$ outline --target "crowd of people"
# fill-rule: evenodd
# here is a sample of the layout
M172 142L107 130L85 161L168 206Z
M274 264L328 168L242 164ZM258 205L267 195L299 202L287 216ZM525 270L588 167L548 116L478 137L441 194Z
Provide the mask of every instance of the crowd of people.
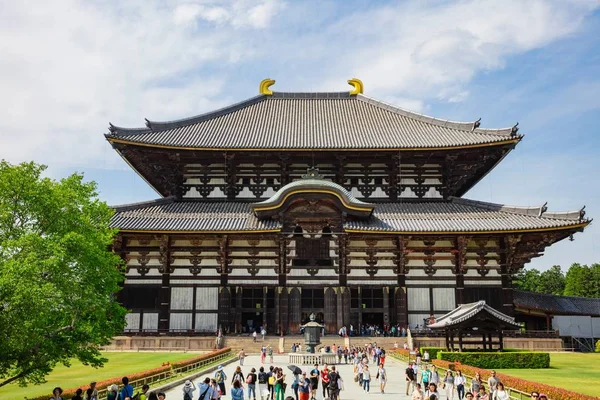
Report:
M258 371L253 366L246 375L242 370L246 354L243 348L238 354L238 364L230 381L220 365L212 377L206 377L196 385L193 381L187 380L183 387L183 400L221 400L228 395L226 385L230 383L229 394L232 400L283 400L317 400L321 392L323 400L341 400L341 391L344 387L344 381L335 367L324 364L321 369L317 363L311 370L303 370L299 367L289 366L289 374L282 368L273 365L273 350L271 346L262 346ZM477 372L472 379L467 379L460 370L454 371L439 372L437 367L429 363L429 354L425 351L422 355L419 348L410 351L411 359L405 371L406 393L413 400L440 400L443 394L447 400L510 400L509 393L495 372L491 370L491 376L484 382ZM372 392L372 382L378 383L380 394L385 394L385 388L389 378L385 366L386 354L384 349L375 343L370 343L363 346L324 346L320 352L337 354L338 364L344 363L353 365L354 381L366 395ZM113 385L108 388L107 400L166 400L166 393L150 391L149 385L144 385L136 391L129 383L128 377L123 377L121 386ZM92 382L88 389L78 389L72 400L99 400L96 382ZM62 400L62 389L58 387L53 390L53 397L49 400ZM531 400L548 400L546 395L534 391L531 395ZM292 352L300 352L302 348L301 343L292 343ZM292 396L286 397L289 382ZM267 369L265 365L267 356L271 365Z
M405 371L406 389L406 395L411 396L411 400L438 400L442 398L440 392L444 393L447 400L465 400L510 400L510 396L508 391L497 375L496 371L492 371L490 376L485 383L477 372L469 382L460 370L454 371L448 370L441 375L436 366L428 364L429 357L422 356L419 350L415 348L414 354L415 359L409 363ZM536 392L531 392L531 400L548 400L547 395Z
M128 377L122 377L122 388L115 384L108 387L107 390L106 400L165 400L166 396L164 392L159 391L151 393L149 385L145 384L139 390L134 390L133 386L129 383ZM99 400L98 391L96 387L96 382L91 382L89 388L84 390L85 389L78 388L74 396L69 399L73 400ZM53 394L50 400L63 400L62 396L63 390L59 387L53 388Z

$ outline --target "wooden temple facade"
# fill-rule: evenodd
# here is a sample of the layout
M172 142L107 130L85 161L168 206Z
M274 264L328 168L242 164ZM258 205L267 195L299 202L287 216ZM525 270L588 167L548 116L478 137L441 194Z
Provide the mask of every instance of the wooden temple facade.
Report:
M113 249L127 262L126 279L120 299L129 310L127 331L153 333L213 333L220 327L226 334L265 326L269 333L295 333L313 312L331 333L344 326L370 324L421 325L430 314L442 315L462 304L483 301L508 315L513 315L512 276L534 257L541 255L546 247L581 231L589 223L582 210L571 212L548 212L546 207L513 207L461 198L523 139L516 126L504 129L482 129L479 121L462 123L442 120L404 110L362 95L361 81L351 80L353 91L336 93L282 93L269 90L274 81L265 80L257 97L216 111L183 120L164 122L147 121L146 128L128 129L111 125L106 138L124 159L160 196L158 200L115 207L112 225L120 230Z

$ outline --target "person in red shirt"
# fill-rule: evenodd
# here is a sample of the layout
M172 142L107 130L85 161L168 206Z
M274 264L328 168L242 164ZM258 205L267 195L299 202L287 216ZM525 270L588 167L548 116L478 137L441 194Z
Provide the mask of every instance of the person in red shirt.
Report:
M327 395L327 389L329 385L330 380L329 375L330 370L328 368L327 364L323 364L325 365L321 371L321 381L323 389L323 397L325 400L328 396Z

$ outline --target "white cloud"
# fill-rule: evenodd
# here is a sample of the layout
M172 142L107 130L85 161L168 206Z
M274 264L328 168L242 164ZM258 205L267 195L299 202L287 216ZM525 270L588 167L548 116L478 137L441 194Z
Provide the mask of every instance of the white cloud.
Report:
M290 90L342 90L346 79L356 75L365 82L366 94L386 100L397 99L398 105L419 111L427 110L427 100L462 101L469 95L468 84L478 72L502 67L509 56L537 48L576 32L597 2L491 1L430 2L412 1L392 6L369 3L366 9L347 7L345 3L311 3L270 0L163 2L159 0L135 0L124 2L93 2L66 0L61 2L37 2L35 8L25 2L3 2L0 14L0 85L3 95L0 99L0 157L15 161L32 159L61 166L122 165L109 149L102 135L109 122L126 126L141 126L145 117L156 120L186 117L238 100L255 91L259 78L270 75L278 79L277 87L287 86Z

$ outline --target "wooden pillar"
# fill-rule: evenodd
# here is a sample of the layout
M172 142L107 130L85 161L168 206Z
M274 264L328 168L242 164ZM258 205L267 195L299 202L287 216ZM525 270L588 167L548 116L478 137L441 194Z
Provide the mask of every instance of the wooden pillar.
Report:
M263 311L263 318L262 322L263 328L265 328L266 330L267 322L267 313L272 311L268 310L267 303L267 299L268 287L264 286L266 287L263 287L263 305L262 303Z
M407 293L405 281L405 275L398 275L398 287L394 287L395 295L395 302L396 320L401 326L408 327L407 297Z
M458 341L459 351L462 352L463 352L463 337L462 333L463 333L461 329L459 329L458 332Z
M286 287L278 287L279 297L279 331L280 335L286 334L289 327L289 311L288 292Z
M450 346L452 351L454 351L454 331L450 331Z
M171 264L170 243L170 239L168 235L162 235L159 239L160 266L158 271L162 274L161 285L159 296L159 324L158 329L160 334L166 335L169 331L170 327L170 305L171 293L170 280Z
M484 332L482 335L482 350L485 351L486 351L486 335Z
M501 329L499 331L499 350L502 351L504 350L503 337L503 333Z
M450 347L449 332L448 330L445 330L445 338L446 350L449 351L450 351Z
M337 330L337 319L336 290L331 287L325 287L324 290L324 322L325 328L327 333L335 333Z
M337 307L336 314L337 319L336 323L337 327L337 331L339 331L344 324L344 319L345 315L344 310L344 287L337 287L336 290L337 297L336 300Z
M489 348L490 350L494 350L493 343L493 337L492 333L490 333L488 334L489 342L489 346L490 344Z
M242 331L242 323L245 321L242 321L242 314L241 309L242 311L243 297L243 289L240 285L235 287L236 295L236 302L235 306L236 310L235 317L235 332L237 333L241 333Z
M222 331L223 334L226 334L230 332L231 324L234 321L230 317L232 311L231 302L231 291L230 287L226 286L220 286L219 289L218 319L218 326Z
M295 287L293 288L288 288L289 300L288 298L289 312L289 332L292 334L298 334L300 330L301 320L301 287Z
M389 287L385 286L383 288L382 286L383 296L383 311L384 309L383 316L383 324L385 325L389 325L390 323L390 314L389 293Z
M516 243L516 237L505 237L504 240L500 240L499 245L502 251L500 253L500 268L502 291L502 307L501 311L507 315L512 316L514 315L514 307L513 294L512 277L508 263L507 253L515 251Z
M454 270L456 283L455 296L456 306L459 306L460 304L464 304L464 273L466 269L466 257L469 238L463 236L459 236L456 240L456 254L454 262L455 266Z
M358 307L359 305L358 312L358 328L357 326L358 336L362 335L361 334L362 326L362 314L363 310L362 303L362 293L360 285L358 288Z

